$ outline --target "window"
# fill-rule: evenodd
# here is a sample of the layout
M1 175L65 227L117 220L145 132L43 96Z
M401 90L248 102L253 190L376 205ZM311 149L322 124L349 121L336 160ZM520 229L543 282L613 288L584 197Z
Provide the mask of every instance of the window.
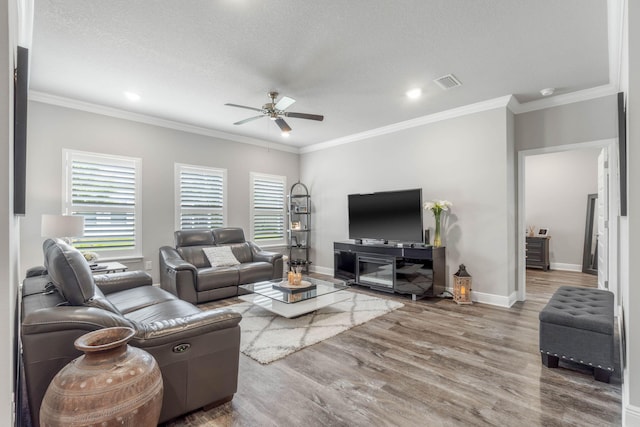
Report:
M139 237L141 228L139 209L140 204L139 177L141 166L141 159L64 150L65 180L64 210L66 214L85 216L84 236L73 239L73 245L80 250L98 252L104 257L140 256L142 251Z
M286 177L280 176L251 173L251 239L259 244L268 245L276 245L285 243L285 195Z
M220 169L194 166L183 164L175 164L176 186L176 229L195 229L225 227L226 223L226 170Z

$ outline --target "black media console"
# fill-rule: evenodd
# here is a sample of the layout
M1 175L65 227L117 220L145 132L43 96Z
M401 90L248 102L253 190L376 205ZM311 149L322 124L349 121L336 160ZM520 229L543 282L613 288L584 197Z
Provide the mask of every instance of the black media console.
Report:
M446 283L445 269L446 267L445 248L428 246L402 247L386 244L363 244L352 241L334 242L334 277L368 287L376 290L406 294L411 294L414 300L420 297L437 297L445 291Z

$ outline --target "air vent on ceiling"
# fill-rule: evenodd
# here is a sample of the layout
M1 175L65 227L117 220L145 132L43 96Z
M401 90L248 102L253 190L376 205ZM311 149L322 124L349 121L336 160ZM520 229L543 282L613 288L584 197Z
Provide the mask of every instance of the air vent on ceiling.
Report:
M462 84L453 74L449 74L438 78L434 80L435 83L439 85L442 89L447 90L456 87L461 86Z

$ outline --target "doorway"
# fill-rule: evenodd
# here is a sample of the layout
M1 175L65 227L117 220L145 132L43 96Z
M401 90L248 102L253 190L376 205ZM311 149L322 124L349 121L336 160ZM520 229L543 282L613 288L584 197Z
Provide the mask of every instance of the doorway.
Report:
M547 224L549 216L542 215L540 224L528 224L527 219L531 220L531 213L539 207L527 209L527 200L531 198L531 184L527 179L532 179L527 172L527 163L532 171L532 161L537 155L539 160L545 159L540 155L557 153L569 156L582 150L590 149L603 154L604 160L600 160L606 168L594 174L602 177L598 181L598 194L605 190L605 196L596 200L605 214L593 219L599 221L604 232L598 239L609 244L599 244L597 269L601 280L599 286L613 292L617 303L617 242L618 196L616 183L618 182L617 150L616 139L576 144L523 151L518 152L518 194L517 198L518 224L517 242L518 250L517 300L526 301L526 236L530 232L529 228L533 225L535 229L549 228L550 245L559 251L567 248L560 248L564 244L562 239L567 237L563 232L564 227L559 219L554 217L552 222L560 225L560 229L555 230ZM573 251L577 250L579 254L567 257L570 261L561 259L551 260L552 269L575 271L582 271L584 228L586 217L586 193L579 195L582 212L578 218L573 218L580 231L573 231L572 237ZM561 217L563 202L543 204L547 209L559 208L553 214ZM566 180L577 179L569 173ZM547 188L557 185L551 182ZM578 242L574 241L579 233ZM593 176L594 181L599 178Z

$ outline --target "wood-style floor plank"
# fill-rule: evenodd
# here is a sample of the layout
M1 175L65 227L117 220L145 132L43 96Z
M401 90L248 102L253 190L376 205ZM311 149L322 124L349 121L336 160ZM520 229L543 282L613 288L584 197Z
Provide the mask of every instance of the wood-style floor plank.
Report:
M450 300L430 299L413 302L407 297L373 292L357 286L354 290L404 302L404 307L267 365L262 365L240 354L239 390L231 402L209 411L197 411L169 423L166 427L183 426L338 426L616 426L621 424L621 390L619 369L613 374L610 384L596 382L589 368L562 362L559 369L548 369L541 364L538 343L538 313L560 285L597 287L597 277L571 272L527 270L527 301L514 304L510 309L480 304L460 307ZM206 304L202 308L213 308L240 302L234 298Z

